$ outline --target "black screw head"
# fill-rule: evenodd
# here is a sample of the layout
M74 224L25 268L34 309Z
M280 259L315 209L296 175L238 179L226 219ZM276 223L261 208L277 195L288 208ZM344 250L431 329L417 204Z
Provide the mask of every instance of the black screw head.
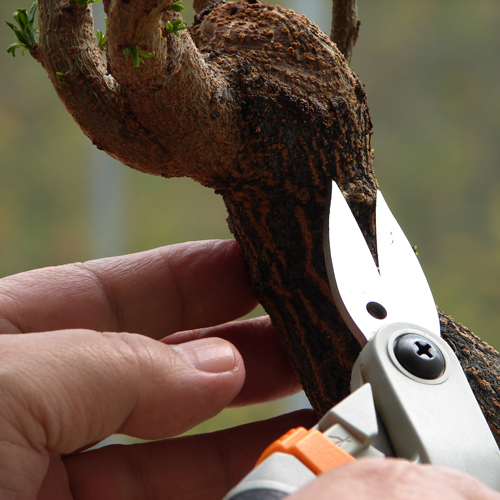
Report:
M394 344L394 353L396 358L399 362L408 372L417 377L428 380L433 380L438 378L444 372L445 366L444 356L436 345L431 341L421 335L408 333L397 338Z

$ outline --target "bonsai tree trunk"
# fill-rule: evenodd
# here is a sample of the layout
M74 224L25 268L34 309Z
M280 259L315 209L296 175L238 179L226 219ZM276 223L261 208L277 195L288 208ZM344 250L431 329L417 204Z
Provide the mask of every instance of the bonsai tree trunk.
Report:
M183 30L177 1L169 0L103 0L108 22L106 48L96 44L91 7L67 0L38 0L40 39L29 51L47 72L62 101L88 137L99 148L132 168L163 177L188 176L222 194L227 207L229 227L242 248L249 269L254 293L269 314L312 405L320 415L348 394L351 369L360 349L337 312L329 288L323 253L323 222L326 212L326 183L332 179L340 185L375 255L374 206L377 188L370 142L372 128L364 86L347 64L358 33L355 1L334 1L333 41L304 16L283 8L254 1L195 0L196 20L190 30ZM500 371L499 354L450 317L440 314L443 336L455 351L491 427L500 442L500 414L498 406Z

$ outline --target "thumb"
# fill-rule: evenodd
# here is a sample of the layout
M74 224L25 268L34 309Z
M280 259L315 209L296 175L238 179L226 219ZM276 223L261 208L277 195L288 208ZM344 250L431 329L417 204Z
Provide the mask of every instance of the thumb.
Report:
M221 411L239 392L244 380L244 367L240 354L229 342L215 338L197 340L174 346L170 346L140 335L71 330L27 335L5 335L0 338L0 348L3 360L0 375L0 419L10 425L0 427L0 439L27 445L38 452L69 453L92 442L98 441L115 432L120 432L144 439L158 439L178 434Z

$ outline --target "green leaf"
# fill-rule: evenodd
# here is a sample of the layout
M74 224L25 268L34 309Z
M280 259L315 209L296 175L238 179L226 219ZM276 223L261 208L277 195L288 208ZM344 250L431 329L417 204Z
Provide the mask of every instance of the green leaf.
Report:
M177 36L180 36L178 31L180 31L187 28L188 27L184 22L182 19L178 19L171 21L167 21L165 25L165 31L167 34L172 33Z
M102 0L71 0L72 3L78 5L82 6L86 6L92 4L100 2Z
M10 45L7 50L8 53L12 53L13 57L17 56L16 55L15 52L18 48L19 49L23 48L23 54L26 49L23 44L17 42Z
M17 10L13 15L13 16L15 20L23 31L24 32L29 25L28 20L28 15L26 11L27 10Z
M25 9L19 9L12 15L18 26L10 22L6 21L6 23L13 32L18 41L8 47L7 52L12 54L15 58L15 50L19 48L23 48L23 55L26 50L32 50L37 43L36 35L38 34L38 28L34 26L37 7L37 3L35 2L28 13Z
M98 41L99 46L100 46L104 48L106 46L107 40L107 36L104 31L98 30L96 32L96 37ZM107 30L108 28L108 20L106 17L104 18L106 29Z
M98 42L99 46L104 47L106 46L107 41L107 37L101 30L97 30L96 35Z
M149 58L154 57L155 53L151 53L139 50L136 46L128 46L123 52L126 59L131 55L133 67L135 68L139 67L141 63L144 63L143 57Z
M55 73L57 78L58 79L64 81L64 76L66 75L62 72L57 72Z
M32 48L30 46L30 42L25 34L18 29L19 28L14 27L13 30L14 33L18 39L19 42L24 46L28 48Z
M144 61L140 56L137 50L132 52L132 57L133 67L136 68L140 66L142 60L143 63Z
M171 7L174 11L180 13L184 11L185 9L186 8L182 6L182 0L177 0L179 1L174 2Z
M34 23L35 17L37 10L37 2L34 2L31 8L29 13L29 17L28 24L32 26ZM36 27L35 29L36 33L38 30Z
M7 21L6 20L6 24L11 28L15 35L21 43L25 43L27 40L23 32L13 24Z

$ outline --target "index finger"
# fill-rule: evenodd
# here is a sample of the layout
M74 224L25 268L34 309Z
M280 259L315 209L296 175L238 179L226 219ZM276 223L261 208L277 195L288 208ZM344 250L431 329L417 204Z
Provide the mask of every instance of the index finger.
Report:
M257 303L251 294L248 275L239 246L233 240L214 240L179 244L128 255L31 271L0 279L0 333L24 333L79 328L101 331L131 332L144 334L159 339L176 331L211 326L239 318L254 308Z

